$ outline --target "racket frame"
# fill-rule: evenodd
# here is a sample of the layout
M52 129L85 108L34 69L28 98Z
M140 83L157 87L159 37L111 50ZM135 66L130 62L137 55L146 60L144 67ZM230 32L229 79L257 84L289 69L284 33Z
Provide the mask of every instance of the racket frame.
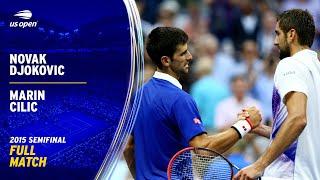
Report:
M171 172L173 164L173 163L178 156L184 152L194 150L196 153L198 149L199 150L207 151L211 152L220 156L230 165L231 171L231 180L234 174L233 169L232 167L237 168L235 169L240 170L240 168L233 164L225 157L221 154L213 150L205 148L197 147L188 147L186 148L185 148L179 151L170 159L169 164L167 170L167 172L168 180L171 180L171 173L173 172Z

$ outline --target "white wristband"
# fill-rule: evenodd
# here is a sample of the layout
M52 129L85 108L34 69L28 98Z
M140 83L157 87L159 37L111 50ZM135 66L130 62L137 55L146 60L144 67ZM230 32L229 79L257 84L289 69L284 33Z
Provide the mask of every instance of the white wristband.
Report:
M250 124L245 120L240 120L236 122L232 127L234 127L238 132L241 136L241 138L243 138L245 134L246 135L249 131L250 133L251 128Z

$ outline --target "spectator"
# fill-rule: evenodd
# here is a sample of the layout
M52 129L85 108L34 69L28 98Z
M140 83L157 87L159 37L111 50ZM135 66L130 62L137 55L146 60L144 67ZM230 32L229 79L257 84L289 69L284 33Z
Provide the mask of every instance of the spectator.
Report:
M150 33L153 28L153 25L147 21L142 18L141 19L141 23L143 36L145 37ZM136 0L137 9L138 9L140 16L141 18L144 11L145 6L145 2L142 0Z
M252 98L247 95L248 93L248 83L244 76L240 75L239 75L232 77L231 83L231 87L232 95L219 103L216 108L215 112L216 112L214 119L216 123L216 128L217 126L218 130L222 130L226 128L231 126L236 120L237 119L231 115L233 114L240 111L246 107L249 107L254 106L259 109L261 109L260 101L259 103L258 100Z
M237 75L233 77L231 82L232 96L229 97L221 101L217 106L215 110L216 114L214 120L216 122L216 126L218 131L222 131L231 125L237 120L231 116L232 113L240 111L246 107L254 106L262 111L261 106L259 101L247 95L248 93L248 83L245 77L241 75ZM228 153L232 162L233 162L237 165L244 166L249 163L250 163L260 156L263 151L267 146L267 140L262 138L256 139L256 137L250 135L245 137L243 141L238 142Z
M161 27L159 26L168 27L176 27L176 17L179 11L180 7L180 6L176 1L172 0L164 0L159 6L158 17L155 27Z
M209 74L211 74L212 60L209 58L205 57L200 59L196 62L195 71L198 72L205 72L199 80L194 83L191 87L191 95L195 100L201 116L204 125L209 132L215 131L215 123L212 119L215 115L215 111L214 109L220 101L228 96L229 94L228 90L218 82Z
M215 34L218 38L221 41L225 39L226 38L231 38L233 33L232 31L234 24L235 20L239 13L238 8L237 8L232 0L221 0L217 1L211 0L205 0L209 10L210 25L209 26L211 33Z
M267 11L267 12L263 14L262 21L262 27L259 32L258 34L258 38L257 40L259 48L259 52L262 57L266 57L271 51L274 46L273 44L274 38L274 31L276 23L276 18L275 13L271 11Z
M186 7L187 13L182 16L179 16L178 19L178 27L180 27L187 33L190 38L190 42L194 42L196 38L200 37L201 35L209 32L208 27L208 22L206 18L201 14L200 6L199 3L193 2L192 1L187 3L187 9ZM180 19L185 19L183 20Z
M263 113L264 111L264 116L267 122L271 122L272 118L272 109L270 105L272 104L272 91L274 84L273 79L276 67L280 59L278 57L275 53L271 53L265 58L264 63L264 67L262 72L260 72L255 83L253 90L253 95L261 102Z
M241 54L240 61L237 66L236 74L244 74L248 81L249 89L250 91L253 86L255 82L257 75L262 71L263 67L263 64L261 59L260 61L258 54L257 45L255 41L251 40L245 40L242 46L242 50Z
M260 18L255 10L255 4L253 0L243 0L241 1L240 2L240 15L235 21L233 32L233 41L235 46L237 50L240 50L241 45L244 41L249 39L252 40L256 41L258 32L259 30L260 22Z
M206 56L212 59L212 72L211 72L214 79L222 85L226 87L228 87L228 83L233 75L235 75L232 73L236 72L237 67L236 66L233 57L228 54L224 52L219 51L219 42L217 38L214 35L210 34L204 34L198 38L195 45L197 54L199 57ZM228 71L224 70L228 68Z

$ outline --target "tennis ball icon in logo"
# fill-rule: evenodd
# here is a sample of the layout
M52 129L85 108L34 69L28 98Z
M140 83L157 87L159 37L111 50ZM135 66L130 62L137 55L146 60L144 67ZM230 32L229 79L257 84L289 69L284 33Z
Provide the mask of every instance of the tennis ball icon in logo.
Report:
M22 19L30 19L32 16L32 12L29 10L21 10L23 11L19 11L13 16L16 16Z

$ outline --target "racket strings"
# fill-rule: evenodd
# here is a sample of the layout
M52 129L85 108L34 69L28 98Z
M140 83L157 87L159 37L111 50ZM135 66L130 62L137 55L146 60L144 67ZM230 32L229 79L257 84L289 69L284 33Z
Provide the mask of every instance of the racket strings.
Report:
M229 163L220 155L210 151L206 151L197 149L199 150L193 151L195 150L186 151L182 153L177 157L173 163L171 173L171 179L173 180L177 179L181 180L191 180L195 179L212 180L216 180L231 179L232 173L231 167Z

